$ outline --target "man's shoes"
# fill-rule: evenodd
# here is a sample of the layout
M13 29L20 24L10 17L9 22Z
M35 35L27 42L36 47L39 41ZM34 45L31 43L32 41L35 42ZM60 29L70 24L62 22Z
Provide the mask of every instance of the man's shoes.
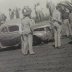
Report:
M30 52L26 53L22 52L23 55L28 55L29 53ZM31 51L30 55L34 55L36 53L32 52Z
M58 47L54 47L57 49L58 49Z
M53 45L54 48L58 49L60 47L55 47L55 45Z
M57 47L54 48L58 49L61 49L61 46Z
M30 55L34 55L36 53L32 52L31 51Z
M26 53L21 53L25 56L29 54Z
M52 45L53 47L57 49L61 49L63 47L61 46L55 47L55 45Z
M28 55L29 54L22 51L23 56L24 55Z

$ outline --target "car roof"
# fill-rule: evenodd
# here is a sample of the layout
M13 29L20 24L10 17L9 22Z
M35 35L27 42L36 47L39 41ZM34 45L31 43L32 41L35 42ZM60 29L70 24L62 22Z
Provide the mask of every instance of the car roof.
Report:
M44 21L39 23L38 23L33 26L33 29L42 28L47 27L51 27L51 25L49 21Z
M12 20L7 20L4 24L3 23L0 27L6 26L10 26L17 25L19 26L21 23L21 19L14 19Z

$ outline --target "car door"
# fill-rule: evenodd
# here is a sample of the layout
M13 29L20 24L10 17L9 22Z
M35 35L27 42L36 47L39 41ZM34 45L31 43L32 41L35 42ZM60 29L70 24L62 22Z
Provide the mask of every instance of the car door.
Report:
M8 44L8 37L9 39L8 34L8 30L6 26L5 26L1 28L0 37L0 41L3 46L7 46Z
M3 46L12 46L18 44L20 41L20 34L18 32L18 28L15 27L17 26L5 26L3 27L2 28L0 34L0 41Z
M21 38L20 37L19 30L19 26L15 25L11 25L13 26L9 26L8 29L8 35L10 39L8 40L10 41L9 45L12 46L17 44L20 43Z
M35 35L43 40L45 40L46 35L46 31L45 31L44 27L40 27L42 28L38 28L34 30L34 35Z

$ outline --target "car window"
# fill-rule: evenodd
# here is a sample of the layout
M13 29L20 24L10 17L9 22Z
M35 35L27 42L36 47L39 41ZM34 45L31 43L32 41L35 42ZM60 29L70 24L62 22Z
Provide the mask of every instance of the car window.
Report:
M1 32L6 33L4 32L8 32L7 27L3 27L1 31Z
M8 28L9 32L19 31L19 27L15 25L16 26L9 26Z
M44 31L44 28L37 28L39 29L35 29L34 31Z

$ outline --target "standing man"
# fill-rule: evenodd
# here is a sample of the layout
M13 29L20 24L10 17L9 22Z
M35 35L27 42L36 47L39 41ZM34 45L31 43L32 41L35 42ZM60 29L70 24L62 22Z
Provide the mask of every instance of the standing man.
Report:
M33 35L33 30L32 25L36 24L35 23L33 19L32 20L30 16L31 14L31 9L29 7L25 7L22 11L24 18L22 20L22 52L25 56L28 52L28 50L30 54L34 54L33 48L32 45L33 41L32 43L33 39L33 37L32 33Z
M71 28L69 21L69 11L66 7L64 11L63 9L62 16L62 18L64 26L64 29L67 37L70 37L68 36L72 35Z
M1 26L4 22L5 24L5 22L7 18L5 14L1 13L0 16L0 24Z
M21 9L17 8L15 10L15 14L16 18L20 18L20 12L19 14L20 10Z
M60 7L56 6L55 10L54 10L52 18L53 22L54 30L54 34L55 44L55 48L60 48L61 44L61 21L62 23L61 18L61 14L59 10L59 8Z
M9 12L10 20L14 19L14 10L13 10L9 8Z
M69 15L69 19L70 25L69 24L70 28L70 34L72 37L72 10Z

